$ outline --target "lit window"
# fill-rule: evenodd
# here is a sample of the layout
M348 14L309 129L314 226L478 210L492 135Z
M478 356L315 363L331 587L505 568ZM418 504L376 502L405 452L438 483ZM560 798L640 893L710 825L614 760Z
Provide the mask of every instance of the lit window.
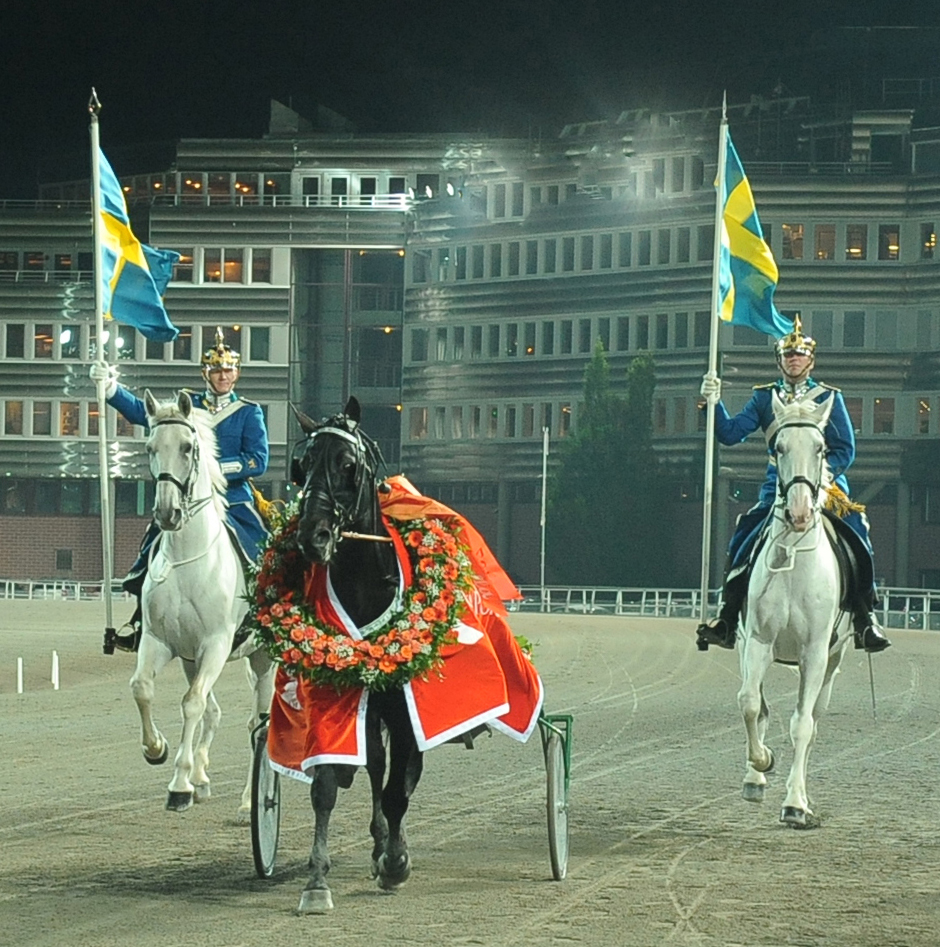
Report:
M865 260L867 256L867 237L868 227L864 224L848 224L846 227L846 245L845 258L850 261L859 260Z
M916 410L915 433L927 435L930 431L930 423L931 407L929 397L923 396L916 399Z
M895 398L874 398L873 425L873 434L894 434Z
M835 257L835 225L831 224L818 224L815 228L815 235L814 256L816 260L833 260Z
M899 225L895 224L888 225L879 225L879 232L878 259L886 261L895 261L899 260L900 254L900 248Z
M782 245L782 259L787 260L803 260L804 224L789 224L785 223L781 225L783 238Z

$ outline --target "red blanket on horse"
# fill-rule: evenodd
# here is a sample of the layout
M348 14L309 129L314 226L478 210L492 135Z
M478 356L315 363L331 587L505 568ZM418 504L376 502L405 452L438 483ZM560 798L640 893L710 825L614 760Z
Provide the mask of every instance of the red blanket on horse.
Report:
M424 679L417 677L403 687L419 750L425 751L484 723L524 743L536 725L543 698L542 683L535 669L519 647L509 627L503 601L520 595L477 531L465 519L445 505L419 494L404 477L389 478L390 494L379 494L383 520L408 520L431 516L451 518L460 525L476 577L474 592L457 628L458 642L443 648L444 666ZM268 747L271 764L286 774L301 777L316 765L330 763L365 765L365 713L368 690L354 687L342 691L292 678L279 668L270 720ZM308 603L315 608L318 619L360 639L369 629L357 629L333 593L327 568L311 566L305 588ZM412 583L411 562L396 528L389 530L398 555L402 588Z

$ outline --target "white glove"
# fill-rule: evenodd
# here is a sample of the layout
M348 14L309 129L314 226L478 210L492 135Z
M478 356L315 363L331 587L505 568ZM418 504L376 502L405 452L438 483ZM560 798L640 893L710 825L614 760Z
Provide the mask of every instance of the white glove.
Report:
M96 361L91 364L89 371L89 376L96 384L100 383L104 383L104 392L106 398L111 398L117 390L118 384L117 380L119 373L116 367L109 364L103 361Z
M715 372L709 371L703 377L700 392L701 396L710 404L717 404L721 398L721 381Z

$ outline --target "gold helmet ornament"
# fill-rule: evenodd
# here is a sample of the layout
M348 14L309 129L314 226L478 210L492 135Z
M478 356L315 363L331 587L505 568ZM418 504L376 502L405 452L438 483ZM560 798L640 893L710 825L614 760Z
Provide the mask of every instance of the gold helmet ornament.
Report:
M221 327L217 327L214 345L205 351L201 358L201 363L205 370L210 371L216 369L240 369L240 354L224 343L224 335Z
M803 333L800 315L796 315L794 321L794 327L792 331L779 339L775 344L775 350L778 363L786 354L795 353L814 358L817 343L813 338Z

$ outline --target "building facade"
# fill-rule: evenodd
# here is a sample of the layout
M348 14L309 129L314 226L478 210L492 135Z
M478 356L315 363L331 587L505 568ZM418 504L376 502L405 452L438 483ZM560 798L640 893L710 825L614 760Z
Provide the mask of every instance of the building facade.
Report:
M183 254L165 298L180 338L156 345L119 326L111 343L124 383L162 395L199 381L198 359L219 324L245 359L239 391L264 405L272 441L272 466L261 484L270 495L283 496L290 448L299 435L288 403L317 418L335 412L352 393L364 404L363 424L379 440L391 468L471 517L518 582L538 581L543 428L554 445L576 432L584 371L599 340L607 351L615 387L638 352L652 353L658 375L652 419L657 452L663 460L664 539L676 553L665 587L698 585L703 437L697 394L707 356L715 210L713 186L719 112L624 112L617 120L569 126L553 140L316 132L276 105L270 134L261 140L184 140L158 159L110 157L123 183L138 237ZM935 223L940 223L940 130L919 121L917 108L822 110L805 98L775 98L728 109L731 132L752 184L762 222L780 268L777 305L800 317L819 343L817 377L843 389L858 435L858 458L849 475L854 495L870 506L879 577L893 585L940 587L940 480L935 456L940 412L940 285ZM101 574L97 509L97 408L86 368L97 351L92 310L91 235L87 181L44 185L38 202L0 205L0 578L94 577ZM111 416L119 563L130 562L151 501L141 433ZM754 502L766 460L762 442L720 451L715 530L717 567L735 515ZM722 327L721 345L726 404L740 409L755 385L777 376L769 340L743 328Z

